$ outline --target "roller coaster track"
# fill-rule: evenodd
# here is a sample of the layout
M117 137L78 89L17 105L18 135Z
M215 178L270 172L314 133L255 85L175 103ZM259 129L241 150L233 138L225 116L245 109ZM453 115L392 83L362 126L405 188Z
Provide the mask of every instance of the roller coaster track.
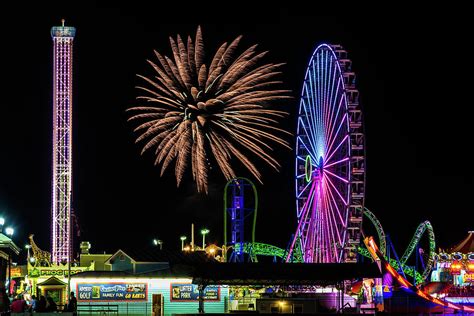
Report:
M379 250L389 262L391 266L398 271L403 270L404 274L416 280L417 285L422 283L427 279L432 268L435 251L435 238L433 228L429 221L425 221L419 225L400 261L391 258L387 259L387 252L386 235L380 222L371 211L365 208L363 214L369 219L376 229L380 246ZM251 261L258 262L257 256L271 256L284 259L286 254L286 250L272 245L256 242L251 243L244 243L242 250L250 256ZM421 274L412 267L405 264L415 250L417 245L426 231L428 233L429 243L429 249L428 258L425 264L425 268ZM292 262L303 262L301 251L295 250ZM365 257L372 258L369 252L365 247L360 246L357 251ZM236 249L241 246L235 245Z
M435 235L432 226L428 220L419 225L406 250L400 260L400 265L397 260L391 259L389 261L390 265L399 271L401 267L405 274L416 279L416 283L419 284L423 283L427 279L432 268L435 252ZM425 232L428 232L429 244L429 251L427 260L423 271L421 275L412 268L406 265L407 260L413 253ZM386 238L382 227L375 215L366 208L364 210L364 215L370 220L377 230L380 246L379 250L387 260L386 247ZM371 257L369 252L362 247L359 247L359 253L367 257Z
M256 242L252 243L243 243L243 252L248 254L252 262L258 262L257 256L269 256L276 257L281 259L286 258L287 254L287 250L268 244ZM296 263L299 262L303 262L302 253L299 248L295 249L293 252L294 257L292 262ZM240 244L235 245L236 250L240 250Z
M364 237L364 243L371 256L375 260L380 260L381 264L384 265L385 269L404 287L411 291L420 297L424 299L433 303L459 311L471 313L474 312L474 307L465 305L454 304L446 301L443 301L428 294L412 284L407 280L400 275L385 258L385 255L380 251L372 237ZM425 222L418 227L422 230L420 227L421 226L427 222Z
M422 275L424 281L429 275L431 271L433 263L436 247L435 241L435 237L433 229L431 224L428 220L419 225L408 247L402 257L400 261L404 265L408 259L415 249L421 238L426 231L428 232L429 242L429 249L428 258L425 264L425 268Z

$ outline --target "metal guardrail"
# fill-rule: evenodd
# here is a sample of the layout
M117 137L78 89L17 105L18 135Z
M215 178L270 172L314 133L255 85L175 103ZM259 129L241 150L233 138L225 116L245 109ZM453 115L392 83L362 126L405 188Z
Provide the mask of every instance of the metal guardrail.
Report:
M99 313L102 315L107 315L111 314L118 315L119 311L119 306L110 304L106 305L100 304L92 304L88 305L78 305L77 308L77 315L83 315L95 313Z

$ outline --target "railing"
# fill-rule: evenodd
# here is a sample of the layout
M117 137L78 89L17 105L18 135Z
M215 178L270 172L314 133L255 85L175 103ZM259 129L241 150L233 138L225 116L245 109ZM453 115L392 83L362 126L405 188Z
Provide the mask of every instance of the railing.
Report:
M118 315L119 309L118 305L114 304L114 305L110 304L106 305L100 304L91 304L89 305L78 305L77 308L77 314L80 315L90 315L94 313L99 313L102 315L107 315L111 314Z

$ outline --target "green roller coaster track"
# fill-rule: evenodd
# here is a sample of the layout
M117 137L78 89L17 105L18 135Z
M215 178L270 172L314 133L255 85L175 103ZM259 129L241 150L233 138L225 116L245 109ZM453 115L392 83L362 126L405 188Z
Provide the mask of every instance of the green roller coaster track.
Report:
M419 225L408 247L405 251L399 263L396 259L389 258L389 264L397 270L403 269L404 273L412 278L416 279L416 284L421 284L429 275L431 271L435 252L435 238L433 229L429 221L425 221ZM258 262L257 256L271 256L284 259L287 254L286 250L272 245L255 242L243 244L243 251L249 255L252 262ZM425 264L425 269L421 274L412 267L405 264L412 254L423 235L427 230L429 241L429 249L428 258ZM388 261L386 255L386 251L387 247L386 242L386 237L382 225L373 213L366 208L364 210L364 215L369 219L376 229L378 237L380 249ZM292 262L303 262L301 249L297 248L294 252L294 256ZM357 251L365 257L372 258L369 252L365 247L360 246ZM299 246L298 241L295 245Z
M432 269L435 252L435 235L432 226L428 220L419 225L416 231L402 257L400 260L400 265L397 260L390 258L389 262L392 267L399 271L401 266L405 274L415 279L418 285L427 279ZM426 230L428 232L429 246L429 250L425 267L421 275L412 267L405 264L409 259ZM366 208L365 207L364 213L370 220L375 227L379 238L380 249L387 260L386 251L386 240L384 231L380 223L373 213ZM371 258L370 254L365 247L359 247L358 252L362 255Z

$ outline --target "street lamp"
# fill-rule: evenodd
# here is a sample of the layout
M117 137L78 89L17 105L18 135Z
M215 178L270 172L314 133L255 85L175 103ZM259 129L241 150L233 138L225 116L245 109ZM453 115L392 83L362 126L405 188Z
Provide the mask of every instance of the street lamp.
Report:
M205 247L205 239L206 233L207 235L210 231L209 229L205 228L204 229L200 229L202 230L200 231L203 237L202 248L204 251Z
M11 295L11 251L9 248L8 255L8 276L9 274L8 283L8 295ZM5 231L8 236L10 236L10 238L11 240L14 233L14 229L10 227L7 227ZM3 223L4 225L4 221L3 219Z
M184 248L184 242L187 238L186 236L182 236L180 237L181 243L181 249L183 252Z
M10 239L14 233L14 229L10 227L7 227L5 231L8 236L10 236Z
M156 247L158 245L160 246L160 250L162 250L162 247L163 241L159 239L153 239L153 243Z
M27 244L25 245L25 249L27 249L27 260L31 259L30 258L30 253L31 245Z

